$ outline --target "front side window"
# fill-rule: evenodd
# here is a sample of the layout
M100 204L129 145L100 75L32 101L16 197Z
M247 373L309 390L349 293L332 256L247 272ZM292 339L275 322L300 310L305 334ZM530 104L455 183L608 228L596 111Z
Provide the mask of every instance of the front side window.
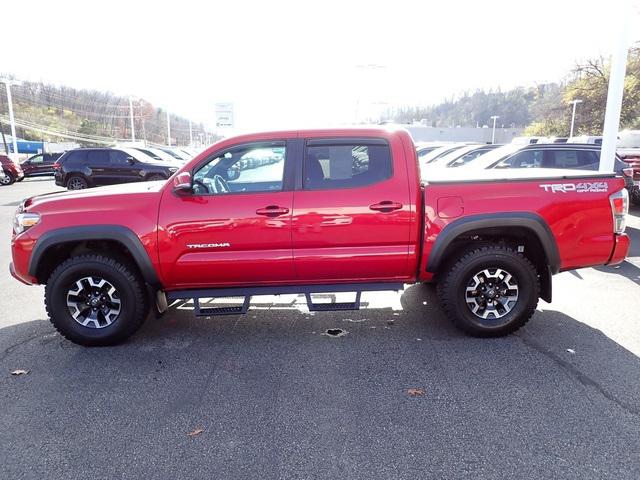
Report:
M224 152L202 165L193 175L194 193L199 194L211 194L216 195L232 193L255 192L273 192L282 190L286 152L285 142L268 143L270 144L251 144L238 146Z
M128 165L128 161L129 155L122 151L118 150L114 150L109 152L109 156L110 164L114 166L121 166Z
M538 150L525 150L514 155L498 165L497 168L539 168L542 164L543 152Z
M373 184L390 178L392 174L392 163L389 147L384 145L351 144L353 145L343 145L311 146L307 147L304 162L304 181L303 188L311 190L316 190L361 187Z
M38 164L43 163L43 155L36 155L30 159L30 163L34 164Z

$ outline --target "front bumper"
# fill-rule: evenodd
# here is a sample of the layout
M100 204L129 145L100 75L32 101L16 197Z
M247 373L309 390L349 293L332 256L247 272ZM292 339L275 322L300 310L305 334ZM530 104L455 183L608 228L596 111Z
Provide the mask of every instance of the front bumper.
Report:
M629 237L626 234L614 235L614 245L611 256L606 265L615 265L620 263L625 260L629 252L630 246L630 241Z
M16 272L13 262L12 261L9 265L9 269L11 276L22 283L26 285L33 285L38 282L37 281L36 279L31 277L27 275L24 278Z

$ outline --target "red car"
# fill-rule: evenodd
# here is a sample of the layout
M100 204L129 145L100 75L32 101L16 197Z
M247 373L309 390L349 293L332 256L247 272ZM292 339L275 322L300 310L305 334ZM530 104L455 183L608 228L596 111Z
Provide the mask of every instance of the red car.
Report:
M3 178L0 178L0 185L10 185L17 181L21 181L24 177L24 173L21 167L18 163L14 163L10 158L5 155L0 155L0 163L5 174Z
M620 263L628 253L630 239L624 234L628 197L622 177L595 172L560 170L487 170L475 173L477 179L457 168L458 178L433 179L421 185L416 149L407 131L380 129L337 129L253 134L223 140L197 156L165 183L142 183L33 197L23 202L14 219L11 273L26 284L45 284L45 303L53 325L69 340L84 345L110 345L124 340L139 328L152 308L163 313L170 301L193 298L196 316L246 313L252 295L305 293L310 311L358 309L362 291L401 290L406 283L437 281L443 310L458 327L475 336L504 336L525 324L535 311L539 297L551 302L552 275L563 270ZM348 292L356 292L354 303L313 303L314 292ZM231 307L202 306L200 299L243 295L244 303Z

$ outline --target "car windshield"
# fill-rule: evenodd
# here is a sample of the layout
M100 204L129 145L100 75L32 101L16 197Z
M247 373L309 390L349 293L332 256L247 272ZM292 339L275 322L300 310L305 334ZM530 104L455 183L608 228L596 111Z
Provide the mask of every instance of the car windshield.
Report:
M527 145L519 144L508 144L490 151L469 162L466 166L469 168L478 169L485 169L492 166L509 155L521 149Z
M139 150L132 148L119 148L123 151L128 155L129 155L137 160L141 162L148 163L158 163L158 161L152 157L145 153Z
M434 164L445 166L451 162L464 155L470 152L479 148L477 145L470 145L464 147L455 149L441 156L433 161Z
M424 164L432 162L437 159L453 151L464 147L464 145L449 145L445 146L439 147L429 153L423 156L419 156L420 163Z

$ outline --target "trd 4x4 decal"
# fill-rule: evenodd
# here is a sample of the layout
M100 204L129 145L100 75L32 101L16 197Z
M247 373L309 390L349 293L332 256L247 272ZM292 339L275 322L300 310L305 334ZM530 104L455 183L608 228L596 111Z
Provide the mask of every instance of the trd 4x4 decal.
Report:
M540 187L546 191L544 192L559 193L566 193L570 192L585 193L608 192L608 182L581 182L579 183L574 183L540 184Z

